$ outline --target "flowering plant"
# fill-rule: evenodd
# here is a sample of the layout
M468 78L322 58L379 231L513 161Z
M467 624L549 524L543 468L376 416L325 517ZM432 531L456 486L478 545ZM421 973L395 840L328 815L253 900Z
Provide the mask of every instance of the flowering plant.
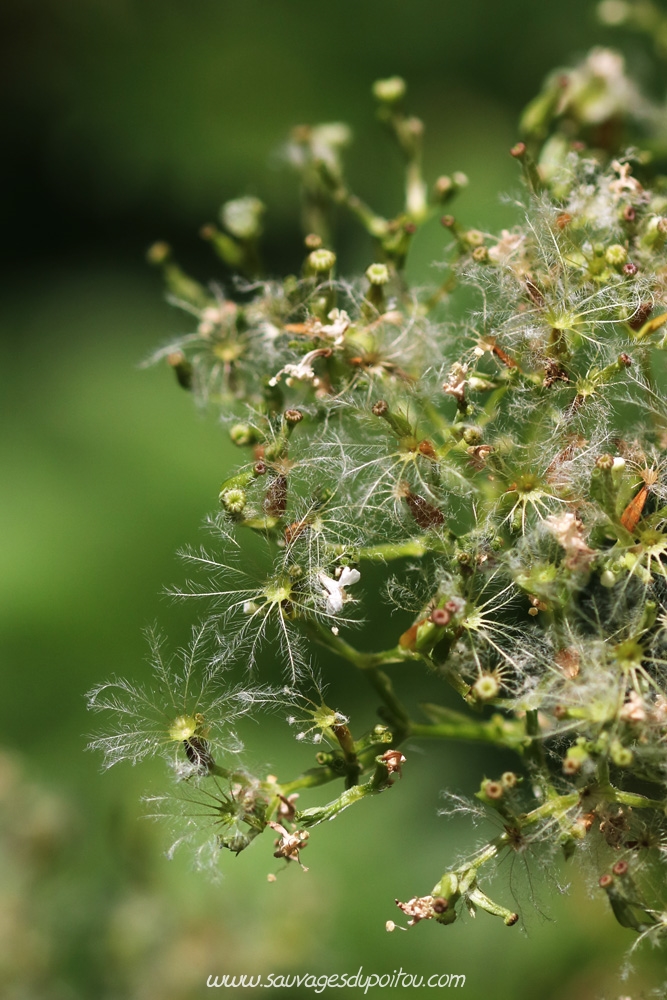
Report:
M174 666L154 641L156 683L148 690L120 678L91 692L91 708L115 715L115 729L93 741L110 763L162 753L175 772L179 839L195 840L199 859L241 851L260 835L274 842L274 857L298 862L317 826L361 799L388 791L402 772L406 740L475 741L514 752L517 769L483 777L474 803L450 795L451 810L496 815L502 832L438 876L431 891L397 904L413 925L426 918L450 925L463 910L484 910L512 926L519 916L485 892L485 874L504 853L534 849L588 859L619 923L655 940L667 929L667 476L667 409L660 387L666 336L667 212L664 112L642 97L614 51L596 49L579 65L550 77L521 120L522 139L512 150L525 180L518 225L498 236L471 228L446 209L468 180L460 173L425 183L421 162L423 124L403 110L405 83L396 76L373 85L380 118L393 135L405 159L405 200L394 218L382 217L350 190L342 162L350 131L340 123L295 129L285 153L301 180L306 251L301 274L270 280L262 277L259 247L264 207L255 197L225 203L220 227L208 224L201 233L237 278L228 291L186 276L165 244L154 244L148 256L163 269L171 301L191 318L194 329L156 352L199 403L218 410L245 459L219 488L219 511L209 519L214 550L185 553L202 575L180 594L208 602L209 612ZM291 780L252 775L239 763L236 718L276 705L318 748L314 768ZM319 646L368 678L382 721L362 734L341 708L327 706L314 662ZM413 621L370 652L357 649L352 635L364 609L364 578L370 563L384 572L383 601L411 613ZM408 287L404 265L416 230L438 214L449 242L444 280L428 292ZM342 280L331 244L331 215L350 211L375 244L365 275ZM416 718L404 701L417 668L461 699L456 709L434 697ZM281 650L285 686L258 684L264 648ZM299 792L337 782L344 787L324 804L301 809ZM632 18L644 6L605 0L600 11L609 22ZM229 671L240 661L247 666L247 680L232 685ZM174 813L172 797L152 799L159 813ZM477 304L456 313L457 289Z

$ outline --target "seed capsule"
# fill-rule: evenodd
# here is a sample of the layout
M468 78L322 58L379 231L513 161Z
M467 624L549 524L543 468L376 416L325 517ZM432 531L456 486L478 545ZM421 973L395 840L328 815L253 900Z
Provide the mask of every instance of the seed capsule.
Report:
M197 736L193 736L183 742L183 746L188 760L197 770L200 774L208 773L215 763L209 749L207 741Z
M631 534L635 529L641 517L646 501L648 494L648 486L645 482L638 492L626 507L621 516L621 523Z
M443 513L436 507L419 495L408 491L404 496L405 501L416 524L423 529L427 529L444 524L445 520Z
M287 477L283 475L278 475L270 480L264 500L264 512L270 516L277 517L283 516L286 510L287 502Z

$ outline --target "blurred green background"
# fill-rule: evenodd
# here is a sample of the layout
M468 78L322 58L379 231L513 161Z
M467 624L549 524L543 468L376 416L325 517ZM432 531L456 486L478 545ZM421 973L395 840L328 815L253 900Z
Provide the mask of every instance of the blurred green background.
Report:
M0 39L3 116L2 208L3 222L0 490L0 623L3 689L0 711L0 990L10 1000L188 1000L205 996L208 974L311 971L465 973L467 998L566 1000L644 996L661 978L661 955L641 952L632 982L622 986L616 976L632 934L615 925L600 894L589 892L576 871L556 874L573 889L564 897L531 866L537 908L525 907L525 927L511 930L484 914L448 928L423 924L407 933L386 934L384 920L399 916L392 899L426 892L455 855L484 834L437 816L441 788L471 793L500 763L465 745L409 748L405 778L388 794L360 805L311 837L307 875L292 865L271 885L265 876L276 867L264 839L243 855L221 857L222 881L214 886L191 870L186 856L166 861L167 832L141 819L140 795L164 787L161 767L117 768L105 775L84 747L95 722L85 715L84 692L113 673L147 676L142 628L157 619L175 640L185 637L193 609L174 607L160 594L164 585L185 577L174 553L182 544L201 541L200 525L234 456L215 422L195 412L164 369L138 369L149 352L185 322L162 302L159 278L143 263L146 246L158 237L174 244L181 260L204 280L221 274L196 235L199 225L214 218L222 200L255 193L269 205L266 255L271 272L297 267L301 252L296 184L276 152L294 123L347 120L357 136L348 158L352 186L382 211L394 212L401 185L398 159L375 119L369 88L374 78L399 73L409 81L411 108L426 120L428 176L463 169L472 182L456 207L466 224L489 230L513 223L514 209L497 197L519 186L510 156L518 113L549 71L598 44L620 43L640 77L651 83L642 46L596 25L592 5L578 0L534 4L534 0L340 0L327 4L210 0L3 0ZM296 744L279 718L253 728L251 763L289 778L312 763L312 749ZM373 722L373 704L341 665L333 695L361 728ZM415 281L430 282L445 239L436 223L419 235L410 266ZM338 235L343 272L370 263L368 242L341 220ZM528 878L521 861L504 864L495 893L506 903Z

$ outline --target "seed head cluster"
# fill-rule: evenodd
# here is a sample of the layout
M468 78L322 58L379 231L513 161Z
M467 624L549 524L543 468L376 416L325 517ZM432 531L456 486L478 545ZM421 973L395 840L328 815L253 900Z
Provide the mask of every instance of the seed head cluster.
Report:
M375 83L378 115L406 159L405 204L387 220L350 191L342 157L351 134L343 125L301 126L291 136L284 155L301 178L306 232L301 272L276 280L263 276L259 244L264 207L254 198L224 205L220 224L202 232L237 279L206 287L183 273L166 244L154 245L149 258L163 269L171 301L188 315L192 330L157 351L198 403L219 412L242 457L218 488L218 509L210 518L211 548L184 553L197 574L178 594L204 608L190 647L168 662L154 642L155 680L148 688L120 678L91 692L91 707L113 715L116 728L92 741L109 763L166 755L177 778L176 793L152 800L179 825L178 840L194 840L199 857L212 858L223 846L238 853L260 834L281 866L301 861L312 829L364 796L386 791L415 766L403 744L424 738L475 741L514 752L516 769L483 777L474 802L450 796L450 811L497 817L501 832L442 876L431 892L397 905L413 925L427 918L450 925L462 911L483 909L512 927L519 915L491 899L480 885L505 853L556 853L585 860L618 921L643 936L659 937L667 926L667 413L663 354L667 343L667 180L638 144L639 131L659 130L663 119L627 77L621 55L597 48L578 66L550 78L523 116L521 141L511 151L524 178L514 226L496 235L469 228L451 206L467 177L441 177L429 188L421 173L422 124L403 110L406 86L398 77ZM235 720L264 707L279 708L297 732L317 745L315 768L292 780L248 774L240 762ZM321 648L370 679L382 723L359 733L342 705L328 706L316 659ZM409 288L403 267L417 228L442 217L444 278L436 289ZM373 245L363 275L343 279L331 241L331 216L344 209L357 219ZM432 703L408 709L413 672L422 667L435 689ZM341 781L337 796L322 806L300 807L309 788ZM264 685L261 671L280 656L285 684ZM356 648L353 632L366 615L374 652Z

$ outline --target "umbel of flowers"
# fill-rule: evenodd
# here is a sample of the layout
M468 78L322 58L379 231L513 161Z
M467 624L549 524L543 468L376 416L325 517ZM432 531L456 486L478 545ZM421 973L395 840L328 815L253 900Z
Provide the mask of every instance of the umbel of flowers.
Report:
M667 929L667 478L667 408L660 386L667 335L667 178L660 176L661 117L628 80L619 54L595 49L581 65L553 76L523 116L522 139L512 150L526 182L515 228L498 236L472 229L449 208L467 179L459 173L427 185L421 169L422 122L403 111L405 84L397 77L374 85L379 114L405 158L405 200L395 217L385 219L350 190L341 154L351 135L340 123L295 129L285 153L301 178L305 245L302 273L272 280L261 277L260 242L263 205L254 197L228 202L202 235L239 278L228 287L202 285L182 272L167 245L155 244L148 256L163 269L171 301L189 317L192 329L157 352L196 401L220 412L242 457L236 471L220 485L211 550L185 553L200 573L181 595L208 608L187 649L171 659L153 638L154 683L145 687L119 677L90 693L91 707L114 716L114 729L92 740L109 764L160 754L171 764L177 790L152 800L155 814L170 814L203 863L262 839L274 857L299 864L318 826L362 799L388 791L403 772L405 740L479 741L515 753L516 769L483 777L474 803L451 796L452 810L496 815L501 833L451 867L434 868L434 888L398 905L411 925L428 918L449 925L464 911L484 910L513 926L518 914L486 895L495 862L507 853L536 850L586 859L620 924L653 938ZM236 719L276 706L316 749L313 768L294 778L252 775L241 765ZM314 666L320 646L366 677L381 721L360 733L342 706L328 707ZM385 622L379 649L361 652L354 644L354 627L364 612L364 576L371 563L385 574L384 599L412 612L412 624L401 632ZM403 270L414 234L432 216L441 217L448 264L441 285L425 293L409 288ZM374 242L364 276L339 277L329 223L336 210L353 214ZM403 704L418 668L458 695L461 707L425 703L418 718ZM262 684L262 649L284 659L284 687ZM474 288L478 308L454 319L451 305L461 284ZM323 804L301 808L303 791L333 785ZM241 685L230 679L239 662L248 666ZM253 537L255 571L245 553Z

